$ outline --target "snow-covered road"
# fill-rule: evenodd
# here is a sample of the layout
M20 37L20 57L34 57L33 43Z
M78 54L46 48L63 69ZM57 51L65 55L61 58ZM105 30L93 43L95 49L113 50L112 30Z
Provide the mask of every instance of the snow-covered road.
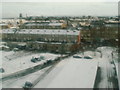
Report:
M100 78L98 79L100 79L99 83L98 83L96 88L117 88L117 83L118 85L116 77L116 68L117 68L114 63L112 56L112 53L114 49L110 47L101 47L97 49L100 50L102 54L102 57L100 61L99 59L99 65L101 72L98 74L100 74Z

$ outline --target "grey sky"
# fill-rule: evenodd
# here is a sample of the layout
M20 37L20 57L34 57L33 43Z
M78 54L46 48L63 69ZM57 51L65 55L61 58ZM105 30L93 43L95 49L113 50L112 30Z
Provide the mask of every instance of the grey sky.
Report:
M47 16L57 16L55 15L62 16L64 15L69 16L78 16L85 15L102 16L114 16L118 15L118 3L116 2L9 2L5 1L7 2L2 3L2 15L3 19L5 17L18 17L20 12L21 13L22 13L24 17L27 13L28 17L29 15L38 16L42 16L40 15Z
M120 0L0 0L3 2L118 2Z

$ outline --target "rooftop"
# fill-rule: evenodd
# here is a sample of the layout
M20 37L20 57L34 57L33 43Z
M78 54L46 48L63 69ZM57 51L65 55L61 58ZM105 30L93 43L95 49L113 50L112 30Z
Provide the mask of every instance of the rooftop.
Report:
M79 32L81 31L75 30L71 30L57 29L52 30L54 29L21 29L18 31L15 30L17 29L2 29L0 32L1 33L7 33L11 34L15 33L20 34L41 34L41 35L45 34L50 35L48 34L53 35L57 35L55 34L60 35L79 35Z
M44 23L34 22L30 22L29 24L29 22L23 25L28 26L60 26L64 23L46 23L48 22Z
M93 88L97 70L98 61L94 60L96 59L90 60L78 59L72 58L74 57L70 57L66 59L57 64L56 68L55 66L54 69L49 73L48 73L46 77L37 84L34 88Z
M1 23L0 22L0 26L7 26L9 24Z

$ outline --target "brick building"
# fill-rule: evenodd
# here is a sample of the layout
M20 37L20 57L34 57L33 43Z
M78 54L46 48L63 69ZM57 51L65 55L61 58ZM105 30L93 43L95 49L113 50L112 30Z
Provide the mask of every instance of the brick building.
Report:
M45 22L27 22L21 25L20 28L23 29L66 29L67 28L67 24L66 23L62 23L58 22L57 23L51 22L47 22L43 21Z
M7 41L22 42L26 42L26 48L32 50L38 50L54 52L62 52L60 53L72 52L78 50L80 42L80 31L74 30L73 31L69 30L58 29L54 30L50 29L18 29L20 30L12 29L5 29L1 31L2 35L2 40Z

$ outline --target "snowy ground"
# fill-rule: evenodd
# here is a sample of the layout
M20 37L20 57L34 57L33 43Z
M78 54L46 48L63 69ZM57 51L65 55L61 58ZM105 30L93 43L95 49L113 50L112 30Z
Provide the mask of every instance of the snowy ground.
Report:
M114 83L111 81L109 81L109 78L115 75L115 71L114 68L116 65L116 70L118 70L117 61L117 56L115 52L112 58L111 54L113 50L114 51L116 50L115 48L107 47L100 47L94 51L86 51L83 53L79 53L76 55L84 56L89 55L93 57L93 59L85 59L81 58L81 59L70 57L63 60L59 63L53 67L51 66L28 75L22 77L16 78L15 78L2 82L2 87L11 88L21 88L27 80L34 83L35 80L40 79L38 83L33 87L35 88L93 88L94 86L97 70L97 68L98 64L101 69L101 77L99 83L97 83L97 88L111 88L115 87ZM27 68L40 64L44 63L42 62L33 63L29 60L34 56L35 57L41 56L45 56L45 60L49 59L53 59L59 56L61 56L60 55L48 53L36 53L21 51L13 52L15 51L0 51L0 53L2 53L1 65L5 70L5 74L4 72L3 75L18 71L23 69ZM114 60L115 64L115 65L110 62Z
M45 71L51 67L46 67L48 68L45 68L39 71L25 76L18 78L12 79L2 82L2 87L5 88L22 88L24 85L26 81L30 81L31 82L38 78L40 76L44 73L47 72Z
M3 76L8 74L22 70L27 68L32 67L39 64L44 64L42 63L49 59L54 59L59 56L60 56L60 55L48 53L36 53L21 51L16 51L18 52L11 51L0 51L1 52L2 52L2 59L1 63L2 61L2 66L1 67L5 69L5 72L2 74ZM35 63L34 63L30 61L32 58L33 57L41 57L39 56L44 56L45 58L46 59Z
M37 87L42 88L52 87L48 85L51 83L52 81L54 86L54 82L56 82L57 78L59 79L60 78L64 76L64 75L68 75L64 77L68 77L68 79L66 79L66 82L68 82L67 80L70 78L72 80L76 81L76 83L76 84L72 85L74 86L70 85L74 82L70 82L72 83L65 86L68 87L93 87L95 79L96 72L97 66L97 62L99 62L94 59L90 60L84 59L76 59L72 57L69 58L62 61L53 68L48 75L45 76L47 77L42 78L44 79L39 82L39 83L34 86ZM13 88L17 87L19 88L23 86L25 82L26 81L30 81L27 79L31 79L29 80L33 81L38 78L37 77L42 76L43 71L41 70L39 71L34 73L17 79L13 79L5 81L1 84L3 84L3 87L9 88L9 87ZM13 65L12 62L16 63L17 65L18 63L18 66L14 66L17 68L17 67L19 68L15 70L23 69L30 65L32 65L35 63L30 62L30 59L28 60L27 58L31 58L31 57L36 55L37 56L38 54L33 54L29 56L30 55L25 56L27 55L18 58L14 58L10 56L16 53L12 52L10 53L6 54L8 58L13 58L13 59L9 61L10 60L2 58L5 60L3 63L8 63L8 62L10 63L9 66ZM50 54L49 55L48 52L46 58L48 57L49 59L52 58L56 58L54 57L59 55L54 55ZM88 55L88 54L94 57L95 59L93 52L89 51L85 52L84 54ZM24 64L24 68L22 65L21 67L23 68L20 68L21 61L23 64L22 60L23 61L26 63L29 63L25 66ZM45 55L47 54L40 54L38 55ZM85 79L83 84L83 80L80 79ZM81 85L77 84L78 83L81 83ZM5 67L7 65L4 65L4 69ZM89 83L84 83L87 82L88 82L89 80ZM48 69L47 67L46 71ZM44 71L45 73L47 72L45 71ZM59 82L58 85L60 85ZM6 53L8 52L3 52ZM49 56L51 55L52 57ZM86 72L83 71L85 70ZM62 86L57 86L60 87ZM21 51L20 53L22 53ZM77 55L79 55L78 53ZM6 68L8 68L7 66ZM61 75L63 74L63 76ZM71 77L70 75L71 73ZM52 80L56 80L54 81ZM65 87L64 85L63 87ZM16 62L17 60L17 63ZM12 69L11 70L12 72ZM10 74L10 71L9 72ZM75 73L77 74L74 74ZM36 75L37 73L37 76ZM80 80L77 80L78 79ZM62 84L62 81L61 82Z

